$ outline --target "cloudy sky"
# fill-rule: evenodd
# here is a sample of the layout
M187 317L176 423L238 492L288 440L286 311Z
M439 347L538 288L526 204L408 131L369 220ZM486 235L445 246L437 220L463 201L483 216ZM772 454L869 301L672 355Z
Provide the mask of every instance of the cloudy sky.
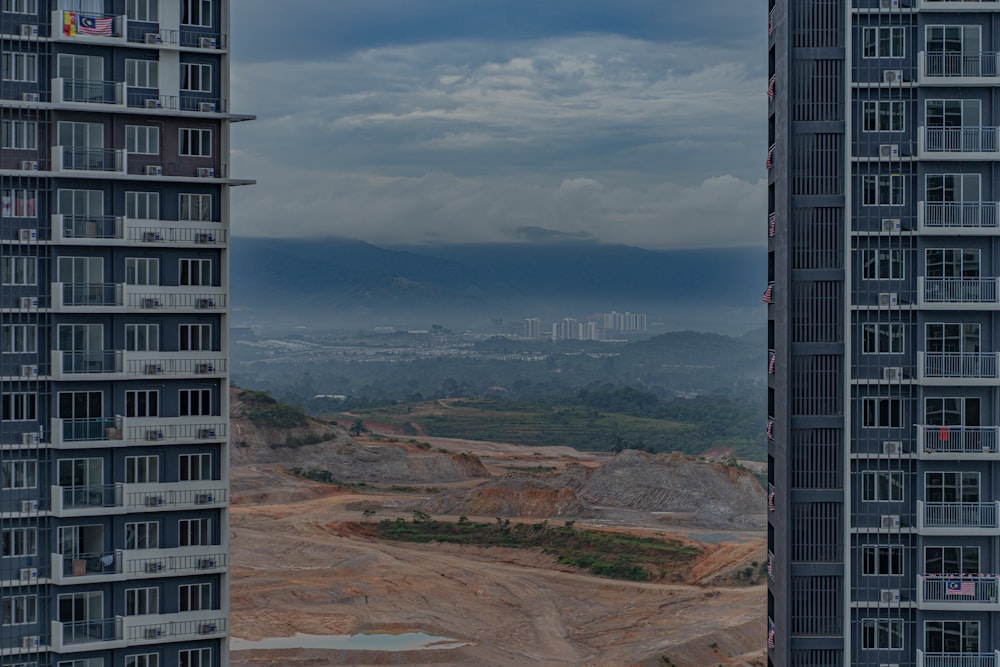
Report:
M339 236L392 245L578 239L659 248L748 246L764 244L766 193L763 168L766 110L766 2L755 0L465 0L233 0L233 111L258 115L258 121L233 126L233 175L258 179L258 186L234 190L234 233L246 236L308 237Z

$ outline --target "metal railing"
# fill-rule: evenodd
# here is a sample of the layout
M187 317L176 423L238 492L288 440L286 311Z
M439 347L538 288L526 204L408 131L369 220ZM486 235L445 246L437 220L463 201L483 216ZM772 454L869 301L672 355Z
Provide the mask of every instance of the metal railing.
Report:
M122 373L122 351L109 350L111 351L61 351L62 373Z
M917 667L997 667L997 656L996 652L984 653L971 652L957 653L918 653Z
M997 378L997 372L996 353L956 353L928 352L923 354L924 360L924 376L929 377L962 378Z
M924 52L924 76L933 77L998 77L997 58L997 52Z
M61 283L62 289L62 305L67 306L122 306L122 285L113 283Z
M993 502L925 502L923 504L923 526L928 528L941 527L997 528L997 503Z
M129 626L127 630L127 638L130 643L136 642L162 640L168 638L175 640L188 638L209 637L226 632L228 628L228 618L221 617L202 620L156 622L139 625Z
M186 96L182 95L179 100L180 104L180 110L185 111L192 111L206 113L224 113L226 110L226 100L219 98L197 97Z
M224 244L227 240L227 230L223 229L204 228L135 226L127 225L127 240L132 241L152 243L173 243L180 242L210 245Z
M166 292L144 293L129 293L127 306L144 309L170 309L225 310L227 302L227 295L222 291L213 293L170 293Z
M123 571L122 552L109 551L108 552L65 555L57 554L62 561L62 575L66 577L87 576L121 574Z
M58 147L62 149L62 169L67 170L92 171L123 171L123 154L121 150L105 148Z
M123 626L122 619L120 618L99 619L71 622L63 622L58 624L62 626L62 645L73 645L123 640Z
M123 487L119 484L108 484L110 485L66 486L55 487L61 495L63 509L78 509L96 507L118 507L122 506Z
M926 202L924 206L924 226L934 228L997 228L997 202Z
M201 554L192 554L177 556L163 556L136 558L125 558L125 573L129 575L168 573L188 571L200 571L224 567L228 566L228 555L223 552L210 552ZM220 547L218 545L211 545L202 548Z
M957 453L970 454L983 453L994 454L998 452L997 446L998 440L998 427L944 426L925 425L920 427L922 438L922 450L926 453Z
M227 36L224 34L203 30L182 30L179 31L179 46L212 49L225 49L227 45Z
M122 220L113 216L78 216L62 215L62 230L63 238L96 239L122 239Z
M924 149L929 152L998 152L997 127L972 126L974 127L924 127L925 137Z
M121 439L120 425L115 418L88 418L84 419L62 419L62 438L63 442L78 441L88 441L117 440Z
M997 279L989 276L984 278L924 278L924 301L934 303L997 303Z
M923 575L921 584L922 598L923 602L976 603L998 603L998 578L993 575L980 576L960 575Z
M166 423L150 425L132 426L126 426L124 430L124 436L126 440L131 441L189 440L213 440L225 438L228 432L228 422L222 421L220 416L205 416L206 420L219 419L219 421L196 424L172 424Z
M128 359L124 369L127 374L132 375L207 375L225 373L227 366L227 360L224 356L216 358L187 358L181 359L177 358L157 359Z
M109 104L121 104L123 87L122 82L84 79L61 79L63 102Z
M169 484L163 484L161 489L149 491L125 492L125 506L130 507L166 507L212 505L227 502L229 489L223 488L191 489L171 490Z

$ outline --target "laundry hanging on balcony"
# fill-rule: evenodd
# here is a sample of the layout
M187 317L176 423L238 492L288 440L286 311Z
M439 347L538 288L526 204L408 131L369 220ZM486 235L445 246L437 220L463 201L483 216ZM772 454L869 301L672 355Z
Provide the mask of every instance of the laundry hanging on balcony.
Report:
M775 371L776 359L776 353L771 353L768 368L768 373L773 375Z
M766 428L766 432L767 438L773 440L773 436L774 420L769 418Z
M765 163L765 167L769 170L773 168L773 154L775 146L773 144L768 150L767 157Z
M774 237L776 232L776 213L771 213L769 216L769 220L768 233L769 237Z
M770 100L774 100L775 96L776 79L776 75L772 75L769 81L767 92L768 98Z

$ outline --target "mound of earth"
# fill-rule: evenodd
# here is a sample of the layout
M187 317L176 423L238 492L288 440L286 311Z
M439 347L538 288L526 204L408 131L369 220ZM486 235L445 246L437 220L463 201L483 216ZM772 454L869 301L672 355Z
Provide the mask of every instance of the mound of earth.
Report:
M585 517L590 515L574 490L551 477L547 478L516 473L511 473L488 481L473 488L440 493L419 505L423 511L433 514L516 517L535 518L564 517Z

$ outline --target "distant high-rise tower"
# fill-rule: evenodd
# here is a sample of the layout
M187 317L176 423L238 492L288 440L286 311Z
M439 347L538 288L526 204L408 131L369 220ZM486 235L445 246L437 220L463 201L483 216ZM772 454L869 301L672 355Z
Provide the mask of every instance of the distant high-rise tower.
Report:
M803 667L996 667L1000 662L1000 452L997 445L1000 422L1000 294L1000 230L998 226L1000 91L1000 3L996 0L771 0L769 23L768 273L768 475L769 665Z
M229 125L239 119L229 111L229 0L2 0L0 15L2 150L0 157L0 601L0 667L223 667L228 664L228 251L230 186L240 184L229 171Z

